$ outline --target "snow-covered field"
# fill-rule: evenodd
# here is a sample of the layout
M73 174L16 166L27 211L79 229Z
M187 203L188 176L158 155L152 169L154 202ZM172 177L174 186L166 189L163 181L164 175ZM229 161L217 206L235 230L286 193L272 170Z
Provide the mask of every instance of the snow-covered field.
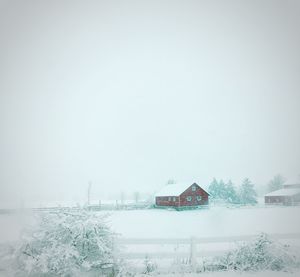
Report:
M216 243L198 244L196 251L200 252L211 251L229 250L236 246L234 241L222 242L217 242L217 239L235 236L240 236L257 235L262 232L269 234L279 234L283 235L300 234L300 207L284 207L280 206L266 207L239 207L241 208L213 206L207 209L180 211L159 209L139 210L121 210L109 212L109 224L114 231L120 234L120 238L127 239L176 239L190 239L191 237L202 238L216 238ZM31 224L33 216L29 213L17 214L0 214L0 243L18 240L22 228L28 224ZM134 253L148 253L150 254L171 252L178 253L187 253L187 258L190 250L190 244L166 244L162 243L151 244L125 245L122 250L123 257L129 256ZM288 239L284 241L300 249L300 238ZM256 276L291 276L291 273L280 273L265 275L268 273L262 273ZM212 277L221 276L226 273L205 273L203 276ZM128 261L143 267L144 259L139 261L131 259ZM154 262L164 264L168 259L153 259ZM94 212L99 215L107 214L107 211ZM227 276L234 276L238 274L232 273ZM169 263L175 260L169 259Z
M181 211L153 209L149 210L115 211L111 212L110 224L115 231L128 238L188 238L192 236L203 237L235 236L256 234L260 232L284 234L285 233L300 233L300 207L267 207L263 208L249 207L238 208L212 207L208 209Z
M262 232L269 234L279 234L283 235L300 234L300 207L284 207L280 206L266 207L243 207L237 208L221 207L215 206L208 209L198 210L179 211L169 210L150 210L116 211L111 212L110 223L113 230L120 234L122 238L149 239L162 239L161 244L140 244L126 245L123 251L125 257L134 257L133 253L140 257L146 256L151 257L153 262L163 265L172 263L175 259L163 259L155 258L159 253L162 258L164 253L174 253L175 258L177 254L186 253L187 258L189 256L190 244L164 244L163 239L187 239L192 237L203 238L216 238L216 240L223 238L230 238L228 242L220 242L199 244L195 247L198 255L209 253L221 254L236 247L236 242L230 239L234 236L240 236L257 235ZM287 239L281 241L300 248L300 235L297 239ZM142 261L132 260L133 264L142 266Z
M280 206L276 207L247 207L237 208L219 207L215 206L207 209L181 211L157 209L139 210L121 210L108 212L110 213L109 223L114 231L126 238L190 238L191 236L200 237L209 237L253 235L263 232L273 234L300 233L300 207L284 207ZM28 213L26 214L0 214L0 241L17 240L19 233L23 226L30 222L32 215ZM102 212L96 212L99 214L108 213L106 210Z
M190 277L200 277L198 276L205 277L294 277L299 276L299 272L279 272L269 271L257 272L253 273L253 272L248 273L244 272L243 273L239 272L227 271L229 272L209 272L205 273L201 272L200 274L194 273L189 273L191 274L186 273L178 274L159 274L159 276L164 277L165 277L185 276ZM139 276L145 276L145 274L140 274L142 275L136 275ZM152 275L155 276L157 275Z

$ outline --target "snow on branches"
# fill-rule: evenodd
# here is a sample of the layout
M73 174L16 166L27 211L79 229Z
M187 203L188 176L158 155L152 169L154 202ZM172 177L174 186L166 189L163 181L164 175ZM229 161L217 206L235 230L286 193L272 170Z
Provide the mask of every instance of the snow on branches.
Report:
M14 264L16 271L23 272L32 275L50 274L62 276L72 276L92 270L101 270L114 267L114 235L106 223L106 216L99 216L85 210L75 211L61 211L52 212L39 214L37 227L26 231L23 235L21 242L14 254Z
M253 271L271 270L274 271L290 270L294 268L299 268L300 264L299 257L299 251L296 251L286 244L281 244L280 242L272 240L268 235L261 233L258 237L251 241L241 244L234 250L229 252L224 256L217 259L216 263L218 267L224 270Z

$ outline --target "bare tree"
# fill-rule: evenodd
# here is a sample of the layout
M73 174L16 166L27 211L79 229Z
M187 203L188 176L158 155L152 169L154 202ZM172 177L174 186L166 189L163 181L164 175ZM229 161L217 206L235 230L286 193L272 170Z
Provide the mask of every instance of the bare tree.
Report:
M87 204L89 207L90 203L90 195L91 191L92 181L89 181L88 184L87 199Z
M170 179L167 181L167 185L171 184L175 184L176 183L175 179Z
M282 188L284 183L285 183L286 179L287 178L285 178L279 174L275 175L272 179L273 180L270 180L267 186L268 186L268 191L271 192Z
M120 200L121 201L121 205L124 205L125 198L125 194L124 191L121 191Z
M135 203L138 203L140 197L140 193L136 191L135 193L134 191L134 197Z

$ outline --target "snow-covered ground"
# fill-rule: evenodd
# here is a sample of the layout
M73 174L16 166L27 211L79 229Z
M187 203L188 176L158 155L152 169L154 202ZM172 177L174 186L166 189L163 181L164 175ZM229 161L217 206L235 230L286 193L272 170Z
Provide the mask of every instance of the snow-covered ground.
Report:
M299 272L276 272L272 271L254 272L256 273L250 272L242 272L244 273L238 272L229 271L227 272L210 272L192 273L187 273L163 274L159 274L159 276L164 277L186 276L189 277L200 277L198 276L205 277L294 277L299 276ZM142 275L135 275L138 276L145 276L145 274L140 274ZM158 276L155 274L151 276Z
M169 210L146 210L124 211L115 211L111 212L110 222L112 229L118 233L124 238L149 239L161 238L162 239L188 239L192 237L203 238L216 238L238 236L257 235L262 232L269 234L300 234L300 226L299 219L300 207L284 207L280 206L272 207L245 207L237 208L219 207L215 206L208 209L198 210L179 211ZM163 259L154 257L164 257L165 253L173 253L175 257L182 257L181 253L186 253L186 257L189 257L190 251L190 244L162 244L141 244L125 245L123 252L123 257L150 257L151 261L156 264L161 268L166 268L174 263L175 258ZM220 242L199 244L195 247L198 255L209 253L221 254L236 247L236 241L230 241L226 242ZM300 248L300 239L288 239L281 241ZM144 259L134 259L128 261L137 267L143 268ZM179 263L185 260L179 258ZM216 276L211 274L207 274L207 276ZM276 276L286 276L280 274Z
M261 232L282 234L287 233L300 233L300 207L285 207L279 206L277 207L266 207L262 208L250 207L235 208L217 207L212 207L208 209L182 211L153 209L147 210L117 211L112 211L110 221L112 228L123 236L129 238L188 238L192 236L201 237L216 237L249 235L256 234Z
M190 239L191 237L204 238L214 238L238 236L256 235L262 232L269 234L300 234L300 223L299 219L300 207L267 206L243 207L238 208L213 206L208 209L180 211L159 209L137 210L119 210L110 212L109 223L112 229L119 234L121 238L128 239ZM33 222L31 213L17 213L15 214L0 214L0 243L18 240L21 231L23 227ZM190 250L190 244L174 244L170 245L162 243L153 245L151 244L125 245L122 251L124 257L129 256L134 253L164 253L168 252L187 253L187 258ZM196 251L199 253L207 251L229 250L236 246L233 241L197 245ZM236 273L224 273L206 273L202 276L208 277L225 276L236 276ZM290 273L273 273L271 274L264 273L255 276L291 276ZM300 247L300 239L290 239L284 241L293 246ZM143 268L144 258L138 261L131 259L130 262ZM154 262L163 264L167 262L167 259L153 259ZM107 211L94 212L100 215L107 214ZM243 274L243 276L254 276L249 274ZM175 260L169 259L169 264Z
M273 234L300 233L300 206L292 207L275 206L261 207L243 207L239 208L221 207L214 206L207 209L181 211L157 209L139 210L120 210L108 212L110 213L109 223L115 232L126 238L190 238L191 236L200 237L209 237L253 235L263 232ZM20 231L24 225L29 222L32 216L30 213L22 214L0 214L0 241L17 240ZM102 214L108 211L96 212Z

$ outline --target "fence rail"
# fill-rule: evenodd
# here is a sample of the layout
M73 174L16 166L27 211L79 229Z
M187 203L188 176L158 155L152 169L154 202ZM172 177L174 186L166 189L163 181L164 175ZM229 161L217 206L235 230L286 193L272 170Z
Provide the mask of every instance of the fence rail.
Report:
M145 257L154 258L187 258L191 264L195 264L197 257L204 257L220 255L225 253L229 250L224 249L210 250L201 249L201 246L199 251L196 246L200 244L225 243L232 243L236 242L249 241L257 237L257 235L247 235L245 236L215 237L204 237L200 238L196 237L186 238L120 238L116 240L116 243L121 246L128 245L126 246L135 245L154 245L158 246L167 245L185 245L189 247L189 252L165 251L156 251L126 252L121 253L121 256L126 259L144 259ZM300 233L290 233L286 234L269 234L270 239L282 240L286 240L293 239L300 240Z
M136 245L140 244L144 245L151 244L190 244L192 240L195 244L206 243L223 243L230 242L247 241L253 239L257 237L257 235L243 235L245 236L210 237L204 237L200 238L196 237L186 238L117 238L117 243L125 245ZM270 238L281 240L279 239L300 239L300 233L290 233L286 234L268 234Z

